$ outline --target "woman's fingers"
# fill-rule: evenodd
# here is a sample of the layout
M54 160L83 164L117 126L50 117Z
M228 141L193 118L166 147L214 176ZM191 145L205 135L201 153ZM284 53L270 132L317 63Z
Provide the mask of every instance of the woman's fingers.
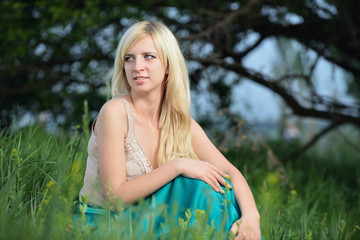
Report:
M228 176L230 175L226 175L224 172L223 174L219 173L219 172L218 170L217 172L215 168L213 173L212 171L213 176L216 177L217 181L222 185L227 188L231 188L231 185L228 184L224 178L224 176L222 175ZM222 171L220 169L221 173Z
M224 178L228 177L228 175L220 169L209 163L213 170L214 170L220 175L223 177L226 177Z
M226 187L226 182L222 176L220 175L215 171L213 171L212 174L215 179L217 185L220 190L221 188L222 193L224 193L220 185L221 183L221 185Z
M210 175L209 177L205 177L203 180L204 182L208 184L211 188L213 188L214 191L219 192L220 190L216 185L214 182L213 180L212 182Z
M219 192L224 193L223 189L221 187L217 178L211 174L209 174L208 178L212 183L215 187L215 189L213 189L217 192L221 191Z
M231 188L230 184L227 183L222 176L220 176L217 172L213 171L211 173L210 171L207 177L212 183L216 188L214 190L218 192L220 191L223 195L225 193L221 186L222 185L227 188Z
M244 235L241 233L240 233L236 236L235 240L242 240L246 239Z
M216 186L212 188L217 192L218 192L225 193L220 185L220 184L227 188L231 188L231 187L226 181L224 178L228 178L230 176L226 174L221 170L210 163L207 163L207 164L209 168L207 175L207 177L212 183L211 187L212 186Z
M236 236L238 232L239 228L239 224L240 226L239 221L239 220L234 223L233 224L230 230L231 230L232 233Z
M233 224L230 230L236 237L235 236L235 240L244 240L242 239L251 240L261 240L261 234L259 230L260 229L257 230L258 227L250 225L249 226L249 222L244 222L242 218L241 218Z
M225 178L230 179L230 176L227 174L222 170L218 168L213 165L212 165L221 176Z
M229 175L225 174L223 171L212 164L208 162L204 161L191 159L187 159L187 162L188 160L190 164L186 164L186 168L181 169L183 170L182 174L185 176L198 179L203 181L208 184L217 192L225 193L224 192L222 188L221 185L227 188L231 188L231 186L226 182L225 178L229 179Z

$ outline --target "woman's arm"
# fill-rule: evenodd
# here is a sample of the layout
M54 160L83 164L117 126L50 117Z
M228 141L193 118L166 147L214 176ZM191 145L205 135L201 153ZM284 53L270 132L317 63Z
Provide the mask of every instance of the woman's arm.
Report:
M190 159L179 158L169 162L153 170L149 173L140 176L132 180L126 181L126 158L124 148L124 141L127 130L127 124L126 111L123 104L120 99L113 99L106 103L100 111L95 127L95 132L98 139L99 167L102 184L108 199L111 202L117 198L121 198L124 203L134 203L139 199L148 196L167 183L179 175L182 174L186 176L202 180L212 186L214 190L218 190L213 183L218 181L217 179L223 180L222 176L226 175L211 164L202 161Z
M192 120L192 144L195 151L199 158L212 164L223 171L227 174L231 176L231 182L236 199L240 207L242 214L242 224L240 224L240 229L239 234L254 235L256 239L260 238L260 227L259 222L260 218L251 190L243 176L237 168L231 164L213 144L207 136L203 130L195 120ZM236 225L233 225L232 231L237 233Z
M126 111L124 106L120 99L113 99L105 104L100 111L95 127L95 132L98 138L99 168L102 185L107 197L111 202L117 198L121 198L124 203L134 203L139 199L149 195L173 179L180 174L176 162L169 163L157 168L149 173L138 177L130 181L126 181L126 159L124 147L124 141L127 130L127 122Z

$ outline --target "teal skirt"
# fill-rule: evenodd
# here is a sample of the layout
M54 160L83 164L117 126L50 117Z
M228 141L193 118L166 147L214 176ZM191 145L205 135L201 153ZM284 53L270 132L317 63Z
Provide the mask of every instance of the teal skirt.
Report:
M103 223L109 228L109 224L113 232L121 228L121 234L125 236L135 236L140 237L139 233L157 238L169 239L165 236L179 236L182 234L184 238L191 238L191 234L201 234L212 238L221 232L228 234L233 223L241 218L241 212L237 203L232 189L228 189L222 186L225 193L223 194L216 192L207 184L200 180L179 176L164 186L148 197L131 206L127 207L120 211L116 212L94 207L89 205L81 206L84 214L75 214L74 219L77 223L81 217L83 223L91 227L96 228Z

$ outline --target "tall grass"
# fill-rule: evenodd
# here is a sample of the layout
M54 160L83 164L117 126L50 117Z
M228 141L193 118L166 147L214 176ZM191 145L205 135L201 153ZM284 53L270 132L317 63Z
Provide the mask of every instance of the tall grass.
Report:
M0 133L0 239L64 239L73 238L80 239L113 238L117 235L104 229L92 230L91 227L74 225L72 218L82 182L86 161L88 132L84 133L79 126L72 128L71 133L48 132L38 123L22 129ZM282 159L292 145L276 141L269 143L277 156L283 160L292 188L282 184L279 174L269 170L266 164L267 153L263 148L253 152L250 144L244 144L240 147L229 149L226 155L244 174L252 189L261 215L262 235L267 239L360 239L360 160L356 153L340 152L345 164L333 159L333 155L328 155L311 152L297 159ZM203 232L198 229L186 229L186 218L180 221L172 221L171 235L179 238L204 239ZM218 237L213 230L207 229L208 236ZM144 233L143 239L151 239L152 233ZM83 126L88 126L88 122L85 118ZM344 161L349 158L355 159L352 161Z
M64 134L50 134L43 130L41 125L33 125L20 130L1 133L0 138L0 192L0 239L38 239L49 237L56 232L63 232L66 225L71 225L71 216L78 192L82 180L84 161L86 161L86 145L84 139L76 128L71 137Z

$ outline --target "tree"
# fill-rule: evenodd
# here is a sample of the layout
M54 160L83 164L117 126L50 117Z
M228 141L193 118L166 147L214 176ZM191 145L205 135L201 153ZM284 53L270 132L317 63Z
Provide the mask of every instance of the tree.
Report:
M244 78L257 83L271 90L281 97L294 114L303 117L311 117L328 120L330 124L316 134L301 150L305 150L325 134L341 125L350 124L360 128L360 32L357 27L360 22L360 18L355 9L359 9L360 2L327 0L302 1L270 0L266 1L254 0L236 2L222 2L218 1L204 4L197 11L190 15L187 10L177 9L179 15L191 16L185 21L178 17L164 16L167 20L177 27L178 31L182 33L184 45L188 47L187 58L201 64L201 70L211 68L214 72L214 66L238 74L239 78ZM303 64L302 69L289 69L280 75L269 75L259 71L255 71L242 64L243 59L268 38L282 38L297 42L303 49L299 57ZM354 103L345 103L333 98L321 95L314 83L314 70L317 66L320 59L325 59L332 64L344 70L348 76L341 80L348 83L348 93L354 97ZM293 85L301 85L302 91L297 91ZM247 44L250 35L257 39ZM191 51L191 47L195 43L198 51ZM225 97L219 92L219 98Z
M228 96L232 85L243 79L250 80L267 88L279 95L297 116L312 117L329 120L329 125L321 131L319 136L343 124L351 124L360 128L360 32L358 28L360 20L357 10L360 6L360 2L345 0L305 0L301 1L281 0L208 1L198 0L191 1L187 0L169 1L165 4L160 1L132 1L131 4L120 1L115 4L111 1L75 1L59 0L52 2L38 0L31 4L24 1L2 1L1 6L0 44L2 55L0 62L1 76L0 89L1 125L7 125L15 106L27 111L49 111L60 119L75 121L74 116L81 117L79 113L83 100L88 98L91 109L98 109L104 100L105 82L111 78L106 76L113 62L113 53L123 29L138 19L160 18L174 31L180 40L187 58L191 63L191 79L195 90L199 82L210 81L214 95L219 99L217 107L226 108L232 103ZM301 56L305 65L303 71L288 71L280 76L268 75L242 65L242 60L267 39L280 37L300 43L303 49ZM320 59L324 59L346 71L348 91L356 100L351 105L321 95L313 83L313 73ZM302 83L304 93L293 91L293 83ZM230 72L235 73L230 81L225 82L221 79Z
M196 42L200 45L211 45L213 50L204 56L200 56L195 52L189 52L188 59L194 60L205 66L217 66L236 73L243 77L267 87L282 97L297 115L304 116L309 116L331 120L333 124L346 123L351 123L359 127L360 123L359 90L360 85L359 80L360 72L359 68L360 52L359 32L355 27L360 21L352 2L348 1L327 1L326 8L319 5L319 1L253 1L243 1L244 5L228 4L216 11L209 10L215 6L202 9L193 19L185 24L177 23L181 31L186 28L189 34L183 39L187 41ZM317 53L317 57L308 64L308 68L303 72L290 72L275 78L260 72L256 72L242 65L242 59L266 39L271 37L284 37L298 41L304 48L304 52L313 51ZM352 105L346 105L331 99L326 98L319 95L312 82L314 69L321 57L342 68L351 75L349 91L359 100ZM308 89L309 95L305 102L298 99L300 94L294 93L288 82L302 81ZM258 35L257 40L243 49L239 49L239 45L250 33ZM291 13L296 15L300 19L300 23L294 23L286 17Z
M1 125L5 126L10 124L13 117L19 110L23 113L28 112L44 112L53 117L51 121L66 125L70 123L78 122L81 118L81 110L84 100L89 99L90 109L98 109L104 101L104 89L109 78L109 71L113 62L113 53L123 28L128 26L131 22L121 20L128 17L139 18L138 11L125 2L101 1L70 1L66 0L48 1L39 0L37 1L1 1L0 6L1 21L0 26L1 33L0 40L1 57L0 62L1 77L0 82L0 93Z

